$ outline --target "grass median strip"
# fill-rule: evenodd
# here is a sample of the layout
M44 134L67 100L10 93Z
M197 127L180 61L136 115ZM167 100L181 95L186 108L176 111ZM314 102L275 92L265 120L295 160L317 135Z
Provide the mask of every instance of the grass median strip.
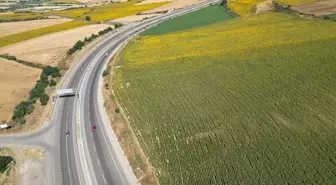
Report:
M34 38L53 33L70 29L86 25L90 24L88 22L77 20L73 20L75 21L72 21L64 23L46 27L28 31L23 32L11 35L6 36L4 37L0 37L0 47L3 47L12 44L20 42Z

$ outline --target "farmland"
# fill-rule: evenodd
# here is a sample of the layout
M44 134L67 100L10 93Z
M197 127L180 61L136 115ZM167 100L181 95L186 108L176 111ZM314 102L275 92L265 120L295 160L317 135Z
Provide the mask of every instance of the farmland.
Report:
M74 21L66 22L67 23L58 24L50 26L32 30L27 31L2 37L0 37L0 47L2 47L19 42L25 41L30 39L57 32L82 26L87 25L88 23L83 21L75 20Z
M112 76L114 90L117 99L126 114L143 150L154 168L160 184L328 184L332 185L336 180L336 126L336 53L336 26L335 22L315 19L302 19L297 16L277 13L265 13L260 15L228 20L224 22L196 29L162 35L138 37L127 45L119 60Z
M277 2L281 4L292 5L299 5L309 3L316 2L319 0L277 0Z
M258 4L263 2L266 0L228 0L228 4L229 8L233 10L233 11L241 16L245 16L250 14L252 9Z
M119 3L100 6L83 8L53 12L52 14L69 17L73 17L85 19L85 16L90 16L91 20L96 21L105 21L136 14L141 12L161 6L165 4L166 4L166 2L160 3L156 3L141 5L135 5L136 1L128 1L130 2Z
M29 67L1 58L0 59L1 66L0 71L0 90L1 94L0 99L0 121L6 121L10 119L12 115L15 106L23 100L27 98L29 94L30 89L35 86L37 80L41 72L41 70L34 68Z
M41 28L52 25L64 23L69 21L72 19L46 19L42 20L34 20L30 21L14 22L10 22L0 23L0 34L2 37L5 36L17 33L35 29Z
M83 40L85 37L89 37L92 33L96 34L100 31L110 26L105 24L93 24L59 32L47 35L32 39L5 47L0 48L0 54L3 53L3 54L7 53L16 57L22 60L28 61L41 64L46 65L58 66L61 61L65 60L67 51L79 40Z
M40 13L4 13L0 14L0 22L17 21L32 20L39 19L43 19L47 17L46 14Z
M189 29L207 25L227 20L232 18L232 16L224 10L221 6L217 5L213 5L191 13L181 16L175 18L171 20L166 21L157 26L153 27L142 33L142 35L148 35L165 34L170 32L181 31L187 29Z

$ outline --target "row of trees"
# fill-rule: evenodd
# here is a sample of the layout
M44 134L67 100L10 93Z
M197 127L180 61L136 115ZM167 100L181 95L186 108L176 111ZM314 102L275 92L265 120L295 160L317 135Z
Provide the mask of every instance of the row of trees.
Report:
M67 55L70 55L74 53L78 50L81 50L86 43L90 43L91 42L98 37L107 33L113 30L111 27L109 27L105 29L98 32L98 35L94 34L93 34L89 37L88 38L86 37L85 36L84 41L78 40L72 48L68 50ZM119 27L121 26L120 24Z
M60 69L56 67L47 66L45 67L44 67L40 76L40 78L37 82L34 88L30 91L29 95L29 99L25 101L22 101L16 106L12 116L12 120L15 122L20 123L25 123L25 116L31 114L34 110L34 105L38 99L43 107L45 105L47 104L49 100L49 96L45 93L45 89L49 86L55 86L57 82L53 79L61 76L60 71Z

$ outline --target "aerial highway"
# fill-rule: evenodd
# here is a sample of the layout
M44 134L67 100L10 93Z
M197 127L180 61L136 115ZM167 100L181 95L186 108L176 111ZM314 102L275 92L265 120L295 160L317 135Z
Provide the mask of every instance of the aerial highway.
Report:
M137 184L137 181L131 169L111 128L104 109L101 91L102 83L102 72L110 59L129 39L151 26L176 16L182 15L199 9L220 1L209 1L209 2L188 7L184 9L167 13L141 22L122 27L88 50L81 59L74 64L68 72L62 84L62 89L70 88L75 89L78 94L77 96L61 98L55 99L53 111L51 120L35 133L6 135L0 136L0 146L37 146L43 148L48 152L46 165L47 173L46 184L50 184L57 185L61 184L68 185L90 185Z

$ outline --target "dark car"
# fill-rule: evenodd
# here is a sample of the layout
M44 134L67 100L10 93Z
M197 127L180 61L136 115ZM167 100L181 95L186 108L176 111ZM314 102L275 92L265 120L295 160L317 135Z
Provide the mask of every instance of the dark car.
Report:
M70 136L70 132L68 130L66 133L66 136Z
M96 130L96 126L94 126L96 125L92 126L92 130Z

